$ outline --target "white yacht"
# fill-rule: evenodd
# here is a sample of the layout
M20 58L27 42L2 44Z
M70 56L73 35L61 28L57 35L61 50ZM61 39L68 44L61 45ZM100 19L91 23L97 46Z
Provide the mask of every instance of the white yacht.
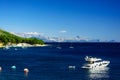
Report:
M102 59L101 58L97 58L86 56L85 58L85 62L86 61L88 62L86 63L81 67L84 68L90 69L99 68L103 68L107 66L110 62L111 61L102 61Z

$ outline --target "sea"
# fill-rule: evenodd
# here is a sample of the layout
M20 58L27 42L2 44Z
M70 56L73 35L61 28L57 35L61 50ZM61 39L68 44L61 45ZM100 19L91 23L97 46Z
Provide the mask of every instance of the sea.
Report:
M18 47L10 47L9 49L1 48L0 49L0 68L1 66L0 75L0 80L120 80L120 43L109 43L105 42L97 43L82 43L72 42L70 43L45 43L49 45L48 46L34 47L23 47L25 48ZM81 68L82 66L85 62L85 56L89 56L101 58L102 60L106 60L110 61L110 64L106 67L102 69L85 69ZM30 71L25 73L24 70L26 68ZM11 67L14 66L15 66L15 68Z

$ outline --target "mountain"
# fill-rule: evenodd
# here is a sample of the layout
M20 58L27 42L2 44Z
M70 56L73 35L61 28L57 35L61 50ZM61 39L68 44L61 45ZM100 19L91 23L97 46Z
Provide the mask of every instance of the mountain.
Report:
M41 33L35 32L22 33L18 33L12 32L11 33L24 38L36 38L40 39L44 41L48 41L49 39L49 37L45 36Z
M44 44L44 41L36 38L23 38L14 34L8 32L4 30L0 29L0 43L3 43L4 45L10 43L23 43L36 44Z
M45 42L90 42L88 41L93 42L100 42L100 40L98 39L89 40L86 38L82 38L78 36L77 36L73 38L65 38L53 37L49 37L45 36L41 33L35 32L21 33L17 33L11 32L14 34L21 37L28 38L36 38L41 39Z
M36 38L41 39L45 42L115 42L115 40L101 41L103 40L97 39L89 39L78 36L71 38L73 37L69 38L64 38L54 37L50 37L46 36L41 33L35 32L21 33L17 33L11 32L14 34L21 37L28 38Z

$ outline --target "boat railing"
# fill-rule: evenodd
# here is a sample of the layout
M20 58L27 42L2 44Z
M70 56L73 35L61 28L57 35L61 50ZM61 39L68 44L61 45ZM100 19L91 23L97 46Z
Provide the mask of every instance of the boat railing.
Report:
M102 59L100 58L95 58L86 56L85 59L87 61L100 61Z

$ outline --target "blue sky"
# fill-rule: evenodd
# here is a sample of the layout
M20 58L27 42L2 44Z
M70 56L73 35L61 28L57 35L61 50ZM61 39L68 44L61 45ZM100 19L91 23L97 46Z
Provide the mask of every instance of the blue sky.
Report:
M113 39L117 41L120 41L120 36L119 38L120 30L120 0L0 0L0 28L4 29L11 32L38 32L42 33L47 36L53 37L57 37L61 36L66 37L73 37L77 36L84 37L88 38L93 39L110 40Z

